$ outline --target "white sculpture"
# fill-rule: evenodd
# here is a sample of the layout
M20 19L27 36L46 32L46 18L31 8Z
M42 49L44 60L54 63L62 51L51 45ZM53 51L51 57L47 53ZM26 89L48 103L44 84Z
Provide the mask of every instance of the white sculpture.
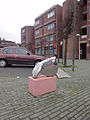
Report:
M37 77L40 72L42 69L43 68L44 68L49 65L52 64L56 64L54 65L58 64L56 62L56 56L53 57L49 58L48 58L36 64L34 68L33 67L32 76L33 78Z

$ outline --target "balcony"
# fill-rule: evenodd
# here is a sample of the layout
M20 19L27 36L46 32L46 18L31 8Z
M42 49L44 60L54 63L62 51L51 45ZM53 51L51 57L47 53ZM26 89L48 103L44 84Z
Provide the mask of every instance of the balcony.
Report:
M83 8L83 12L87 11L87 6L84 6Z
M87 35L81 35L81 39L83 39L87 38Z

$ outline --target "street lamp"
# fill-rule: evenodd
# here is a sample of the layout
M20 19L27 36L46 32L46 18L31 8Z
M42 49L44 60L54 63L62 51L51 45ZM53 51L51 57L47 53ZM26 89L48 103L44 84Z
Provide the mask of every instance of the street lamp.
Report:
M80 59L80 34L75 35L78 37L79 37L79 61Z
M62 65L63 63L63 41L61 41L60 44L62 47Z
M60 42L60 43L62 47L63 41Z

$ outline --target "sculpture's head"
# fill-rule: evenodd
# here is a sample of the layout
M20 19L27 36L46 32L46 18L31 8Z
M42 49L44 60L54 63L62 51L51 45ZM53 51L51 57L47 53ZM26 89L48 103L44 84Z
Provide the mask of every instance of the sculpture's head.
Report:
M33 78L37 77L40 72L43 74L47 75L48 76L54 76L55 75L57 71L57 67L56 56L50 58L48 58L42 61L37 64L36 65L33 70L32 73ZM45 69L42 69L43 68Z

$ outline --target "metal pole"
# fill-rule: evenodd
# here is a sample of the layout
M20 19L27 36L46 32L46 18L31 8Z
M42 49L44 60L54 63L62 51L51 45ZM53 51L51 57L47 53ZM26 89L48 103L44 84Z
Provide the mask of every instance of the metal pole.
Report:
M76 0L74 0L74 21L73 34L73 53L72 66L72 71L74 71L74 63L75 51L75 44L76 32Z
M80 34L79 36L79 61L80 59Z
M78 54L79 52L79 61L80 59L80 34L75 35L78 37L79 49Z
M62 65L63 63L63 40L62 42Z

